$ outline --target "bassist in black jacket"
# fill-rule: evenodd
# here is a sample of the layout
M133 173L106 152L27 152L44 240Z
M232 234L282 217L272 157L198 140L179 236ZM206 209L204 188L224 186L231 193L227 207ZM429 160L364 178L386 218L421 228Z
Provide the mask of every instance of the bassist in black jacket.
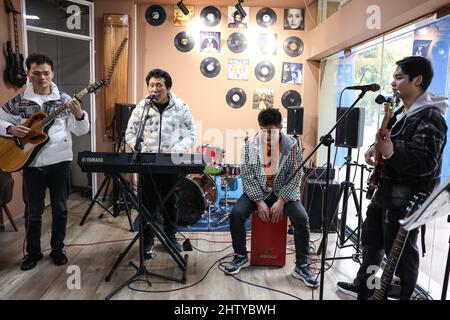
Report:
M365 154L365 159L368 164L373 165L376 151L380 152L384 160L377 191L367 209L367 216L362 226L362 238L363 260L356 277L352 283L338 282L338 290L356 297L359 287L360 299L368 298L368 290L373 282L369 277L373 274L373 270L381 265L384 254L389 254L399 229L399 219L403 218L410 200L419 192L430 193L438 185L441 173L442 155L446 143L447 129L445 117L448 107L447 98L436 96L427 90L433 77L433 72L430 60L415 55L396 62L397 66L392 84L393 92L398 92L403 104L391 120L389 133L384 138L377 134L375 142ZM401 282L400 300L408 300L414 291L419 271L419 254L417 245L418 229L410 231L398 264L395 275L399 277Z

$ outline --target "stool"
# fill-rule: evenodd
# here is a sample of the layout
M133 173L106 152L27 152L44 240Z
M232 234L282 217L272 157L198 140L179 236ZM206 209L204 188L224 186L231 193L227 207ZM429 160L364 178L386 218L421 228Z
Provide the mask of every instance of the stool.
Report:
M17 232L18 230L17 226L7 206L7 202L8 204L12 199L12 195L13 191L14 181L12 178L11 173L7 173L0 170L0 215L2 215L2 208L6 214L14 230Z
M285 265L286 259L287 220L287 216L283 214L282 218L278 223L264 222L259 218L257 210L252 213L251 251L251 265L276 266L281 267Z

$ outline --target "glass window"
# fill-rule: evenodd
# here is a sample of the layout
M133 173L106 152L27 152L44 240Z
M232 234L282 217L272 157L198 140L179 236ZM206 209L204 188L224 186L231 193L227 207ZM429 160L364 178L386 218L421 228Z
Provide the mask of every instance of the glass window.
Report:
M340 52L321 61L321 73L318 136L320 137L329 131L336 121L336 109L339 105L340 96L343 89L351 85L360 85L374 83L380 83L380 92L368 92L356 106L365 109L365 115L363 145L360 149L351 149L352 160L362 164L364 160L362 155L372 143L384 115L383 106L375 103L375 97L379 94L392 95L391 83L396 61L411 55L421 55L431 59L434 71L434 77L429 90L438 95L450 97L449 47L450 43L450 16L438 19L432 17L400 29L361 46L356 47L347 52ZM445 217L427 224L426 241L427 254L421 260L418 284L422 287L434 298L440 298L448 247L449 227ZM346 170L345 161L348 150L344 148L337 148L333 147L332 151L337 172L337 181L344 182ZM354 202L350 196L348 203L347 220L347 228L354 230L357 226L357 217ZM444 149L441 181L445 181L450 174L450 141ZM351 181L357 190L361 187L366 188L367 171L361 182L359 168L357 173L352 165L351 172ZM345 90L342 96L342 106L349 107L356 99L361 91ZM326 162L326 147L319 149L317 159L319 167ZM364 196L362 200L362 213L365 218L366 207L369 203ZM450 127L450 112L447 112L447 123ZM337 212L341 212L342 200ZM450 140L450 130L447 138Z
M38 0L25 0L26 10L26 17L25 15L26 25L59 31L67 32L75 34L89 36L90 34L90 15L89 6L74 1L70 1Z

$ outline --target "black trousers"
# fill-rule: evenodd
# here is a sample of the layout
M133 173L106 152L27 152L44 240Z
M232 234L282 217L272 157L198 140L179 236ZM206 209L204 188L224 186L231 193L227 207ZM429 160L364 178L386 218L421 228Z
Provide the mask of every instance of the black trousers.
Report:
M374 267L380 267L383 258L385 254L388 256L397 235L400 226L398 221L404 217L407 209L397 208L382 208L379 197L377 193L367 209L367 216L362 226L362 232L361 237L363 253L363 260L353 284L359 287L362 281L366 281L369 276L373 274ZM417 243L419 229L414 229L409 232L400 260L399 260L395 275L399 277L401 281L401 286L400 299L405 300L409 300L414 291L418 276L420 258Z
M164 174L153 174L154 184L149 174L144 174L141 178L142 201L144 205L151 214L154 214L155 209L159 206L160 202L158 195L159 192L162 201L171 188L175 185L179 178L178 175ZM177 231L178 215L178 209L177 205L178 199L178 191L175 191L165 204L165 205L156 216L152 216L153 222L158 222L162 216L164 224L164 233L170 238L174 238ZM144 229L144 239L146 243L155 236L151 228L148 227Z
M64 246L68 213L67 208L67 202L70 192L70 178L71 174L70 165L70 161L63 162L43 167L28 167L23 169L23 198L25 205L25 216L24 214L27 242L26 251L30 254L38 254L42 251L40 242L41 234L42 216L45 204L45 191L49 187L52 212L51 241L50 243L52 250L62 250Z
M309 244L310 238L309 219L306 211L300 201L291 201L284 204L284 213L288 215L294 227L294 241L296 252L296 261L297 265L307 264L310 262L309 257ZM245 222L256 208L256 204L244 193L235 204L230 214L230 225L233 249L236 254L247 255L246 244L246 235ZM265 201L270 208L277 200L277 196L272 193Z

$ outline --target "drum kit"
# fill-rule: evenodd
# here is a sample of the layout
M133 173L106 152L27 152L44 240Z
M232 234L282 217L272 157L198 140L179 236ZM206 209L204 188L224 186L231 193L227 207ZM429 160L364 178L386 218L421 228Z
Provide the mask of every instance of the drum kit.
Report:
M213 219L212 214L220 209L220 217L217 217L217 222L222 223L227 219L231 209L230 203L236 201L242 194L242 184L240 176L240 166L236 164L223 164L225 151L221 148L211 144L202 144L197 147L196 152L202 154L205 162L210 166L220 167L222 174L215 176L208 174L191 174L186 176L181 186L179 194L178 205L180 211L178 225L183 226L190 226L194 224L203 217L208 218L208 229L210 229ZM234 197L228 197L232 191Z

